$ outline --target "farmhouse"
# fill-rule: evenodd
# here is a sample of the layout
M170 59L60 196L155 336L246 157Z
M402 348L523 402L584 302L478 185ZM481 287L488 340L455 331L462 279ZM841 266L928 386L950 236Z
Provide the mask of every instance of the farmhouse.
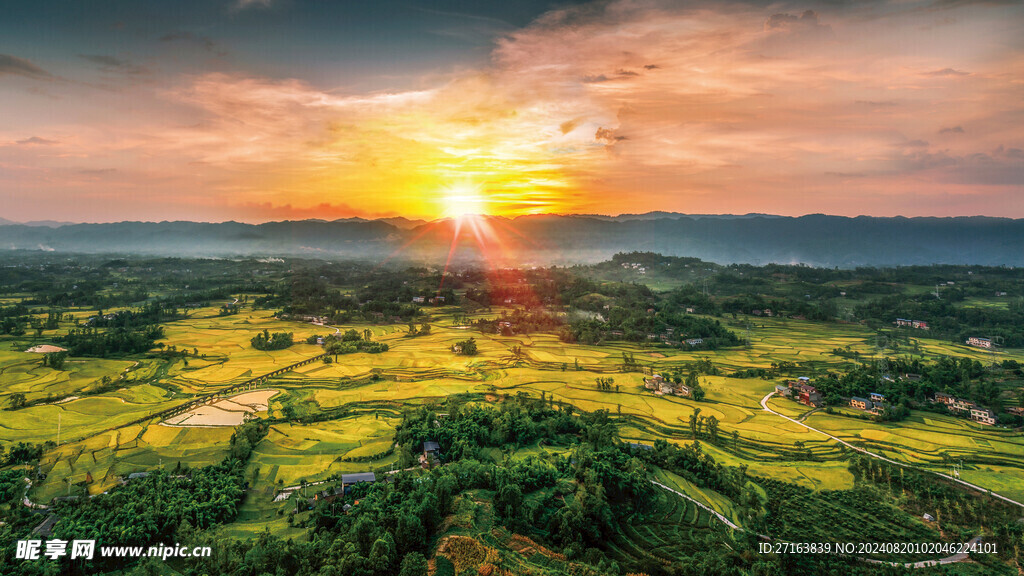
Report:
M792 397L792 392L790 387L783 384L775 385L775 390L779 395L787 397Z
M974 407L970 409L970 415L971 419L980 423L988 425L994 425L996 422L996 415L989 409L978 407Z
M703 339L701 338L691 338L693 339L689 339L685 340L686 344L693 346L703 344Z
M969 345L977 347L990 349L993 348L993 344L991 340L987 338L975 337L969 337L966 342Z
M412 302L415 303L421 304L425 302L425 297L421 296L415 296L412 298Z
M31 534L34 536L39 536L47 538L51 535L54 527L60 519L59 517L52 513L49 513L40 524L39 524L32 530Z
M939 402L948 405L952 405L956 398L949 394L940 392L935 392L935 402Z
M801 384L799 390L799 402L806 405L814 407L820 407L822 404L821 394L816 389L816 388L808 384Z
M962 413L967 412L976 407L975 403L966 400L960 399L955 399L952 403L948 405L950 409Z
M438 458L439 452L439 443L432 441L425 441L423 445L423 454L424 458Z
M1007 407L1005 411L1009 413L1015 415L1024 416L1024 407Z
M446 303L445 302L445 297L443 296L437 296L429 298L429 302L431 304L438 305Z
M659 374L654 374L649 378L645 378L643 379L645 387L650 390L660 390L661 387L664 381L663 377Z
M850 401L850 406L862 410L868 410L873 407L873 403L869 400L863 398L857 397L852 397Z
M870 395L870 399L872 403L879 403L884 402L885 398L882 394L873 391Z
M376 481L376 475L372 472L365 472L361 473L342 474L342 486L344 491L347 492L350 487L356 484L367 482L372 483Z

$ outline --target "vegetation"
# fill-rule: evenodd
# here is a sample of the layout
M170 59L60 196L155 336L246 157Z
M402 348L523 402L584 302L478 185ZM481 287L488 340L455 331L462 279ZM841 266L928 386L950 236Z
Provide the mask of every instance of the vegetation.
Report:
M1006 344L992 352L968 347L944 329L912 330L860 315L877 299L903 297L925 302L938 277L956 282L939 290L953 305L982 326L1013 304L1015 271L947 267L889 270L823 270L797 266L729 267L650 254L623 254L597 266L488 271L456 267L444 273L421 268L277 259L216 261L81 256L72 263L43 254L14 258L0 279L0 407L0 550L12 550L42 519L19 499L55 505L55 537L93 536L117 544L168 542L214 546L212 558L121 564L16 561L0 553L0 574L173 571L190 574L439 574L888 574L903 570L840 556L760 554L755 533L787 541L964 541L981 534L1001 552L944 568L959 574L1011 574L1022 537L1013 505L931 474L939 470L1017 500L1024 498L1024 444L1010 410L1022 404L1024 354ZM192 426L184 415L167 427L161 412L214 393L229 397L255 385L261 398L241 428ZM939 391L1000 411L1001 426L982 426L929 401ZM777 384L806 375L828 403L820 411L770 394ZM761 409L762 400L773 410L910 467L860 456L826 437ZM847 408L848 397L882 393L890 407L876 416ZM691 390L691 396L654 395L642 383L654 373ZM358 485L335 493L341 474L371 471L395 481ZM427 441L439 444L439 458L419 458ZM69 351L35 353L25 350L56 342ZM926 557L879 555L879 560L905 562ZM697 501L741 527L734 531Z

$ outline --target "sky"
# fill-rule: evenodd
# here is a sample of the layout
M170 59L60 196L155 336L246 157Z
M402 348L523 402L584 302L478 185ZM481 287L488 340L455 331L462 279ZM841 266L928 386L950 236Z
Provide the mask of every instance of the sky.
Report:
M573 3L533 0L517 2L430 1L327 2L322 0L4 0L0 16L0 219L86 222L183 220L256 222L308 218L388 217L431 218L476 213L510 216L544 213L620 214L649 212L952 216L975 215L1024 217L1024 3L1013 1L910 0L787 2L620 0Z

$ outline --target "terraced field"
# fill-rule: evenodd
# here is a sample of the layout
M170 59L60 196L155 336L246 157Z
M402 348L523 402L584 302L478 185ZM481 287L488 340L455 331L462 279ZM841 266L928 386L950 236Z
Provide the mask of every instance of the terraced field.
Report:
M451 394L470 393L482 400L523 393L588 410L606 409L619 421L624 438L648 443L660 438L677 443L691 442L690 416L714 417L720 422L717 442L702 442L703 449L725 465L747 465L750 474L794 482L813 489L848 489L854 481L846 468L844 450L833 441L762 410L758 402L778 382L729 377L733 371L785 361L797 363L811 372L845 363L830 351L845 347L869 357L875 351L872 330L855 324L825 324L792 319L760 318L750 323L751 346L726 350L694 352L624 343L590 346L563 343L551 334L498 336L452 326L453 311L434 309L429 336L407 337L405 325L371 326L374 340L387 343L391 351L381 354L348 354L331 363L315 362L276 377L265 385L281 392L270 400L268 416L277 418L288 409L299 415L330 409L336 419L305 424L275 424L269 436L256 447L251 466L254 490L269 500L277 487L326 478L332 474L391 466L398 459L390 447L401 406L443 402ZM299 343L283 351L254 351L248 340L260 330L293 332L298 343L310 335L352 329L362 332L366 325L324 326L274 319L269 311L245 309L237 315L219 316L216 307L193 309L188 319L167 323L164 345L190 351L189 357L170 360L72 360L63 372L40 367L39 355L0 351L1 397L21 391L31 400L54 396L81 396L56 405L36 405L6 413L0 424L0 443L56 439L56 424L61 421L61 445L46 452L42 467L48 478L33 489L32 497L42 501L67 490L66 477L73 483L90 478L89 493L103 492L121 475L159 465L213 463L223 456L230 429L172 428L150 421L124 428L125 423L321 353L320 346ZM953 460L970 459L961 472L970 481L1024 497L1024 441L1020 436L952 418L920 413L898 424L875 423L848 417L840 410L831 415L819 411L806 415L807 424L904 462L946 471ZM722 375L700 377L707 394L703 402L653 395L643 387L639 371L622 372L622 353L631 354L642 365L659 372L707 357ZM922 339L918 346L925 359L950 354L989 361L989 353L958 345ZM806 408L787 399L771 399L771 408L794 418L805 416ZM477 340L480 354L470 357L454 355L449 347L471 335ZM730 516L728 505L712 494L697 495L677 479L674 485ZM113 390L89 395L89 387L105 374L118 382ZM249 515L271 521L277 509L255 507ZM598 390L596 377L614 378L612 391ZM1020 350L998 353L998 357L1024 360ZM748 324L738 321L732 329L744 333ZM473 316L496 318L501 310Z

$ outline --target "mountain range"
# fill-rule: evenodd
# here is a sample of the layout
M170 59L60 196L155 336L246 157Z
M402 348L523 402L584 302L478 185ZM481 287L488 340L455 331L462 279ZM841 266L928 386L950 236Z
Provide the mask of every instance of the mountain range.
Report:
M366 259L394 258L421 261L444 260L449 253L455 231L460 231L455 258L465 260L484 258L494 262L543 265L602 261L617 252L648 251L681 256L693 256L719 263L798 263L826 267L889 266L938 263L1024 266L1024 220L989 217L847 217L816 214L797 217L758 214L736 215L691 215L661 212L615 217L595 215L540 215L509 218L490 216L428 221L401 218L281 221L260 224L187 222L125 222L90 224L0 222L0 250L38 250L67 253L131 253L157 255L206 256L290 255Z

